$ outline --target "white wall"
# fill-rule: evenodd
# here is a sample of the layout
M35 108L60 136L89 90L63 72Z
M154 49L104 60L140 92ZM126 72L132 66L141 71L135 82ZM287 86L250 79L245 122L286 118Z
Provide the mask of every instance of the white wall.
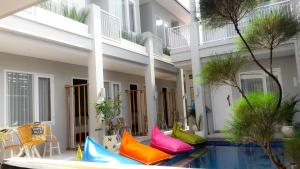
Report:
M128 105L127 96L125 92L125 91L130 89L130 84L136 84L138 85L138 89L143 89L143 88L145 84L145 78L142 76L132 75L118 72L107 70L105 70L104 73L104 77L105 81L117 82L121 83L121 93L123 93L121 97L122 97L122 103L123 101L122 108L122 112L121 116L123 116L127 123L128 125ZM163 87L165 87L169 89L175 89L176 87L176 82L174 81L165 81L167 80L156 79L156 84L158 92L159 91L161 91ZM159 99L158 102L160 101Z
M178 21L179 23L179 25L184 23L181 20L172 14L163 7L160 5L155 1L151 1L147 3L141 5L140 10L141 8L141 24L142 32L146 32L149 31L153 33L156 33L156 18L158 17L166 21L170 24L174 21Z
M281 83L283 90L283 97L285 98L289 98L295 95L300 93L300 86L299 82L297 86L294 85L294 80L293 78L297 77L297 71L296 67L295 56L285 56L287 57L274 58L273 63L273 68L280 68L281 72L282 84ZM255 63L251 63L246 65L239 71L242 72L254 70L259 70ZM238 91L234 90L233 92L233 96L234 100L238 99L240 95L239 95ZM264 66L268 66L269 65L269 61L265 59L266 60L260 60L260 61ZM299 122L300 122L300 113L295 114L295 120ZM300 105L297 106L300 108Z
M72 84L72 77L88 78L87 67L80 66L50 61L33 58L8 54L0 53L0 115L0 126L3 126L4 122L4 69L29 72L50 74L54 75L54 98L55 125L53 129L54 133L59 140L61 145L61 149L64 150L67 146L67 135L68 137L67 128L67 120L65 88L65 84Z

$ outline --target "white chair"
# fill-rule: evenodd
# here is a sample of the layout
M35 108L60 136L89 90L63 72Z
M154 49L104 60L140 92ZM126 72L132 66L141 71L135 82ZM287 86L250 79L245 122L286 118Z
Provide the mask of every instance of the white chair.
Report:
M2 149L3 159L9 157L11 158L17 156L21 148L21 146L17 135L15 131L9 131L5 133L3 133L2 137L2 141L0 141L2 145Z
M50 125L46 124L45 125L45 137L46 141L45 139L44 151L43 156L45 157L47 152L49 152L49 156L52 157L54 149L55 150L56 150L59 155L61 154L59 141L58 140L56 137L57 136L54 136Z

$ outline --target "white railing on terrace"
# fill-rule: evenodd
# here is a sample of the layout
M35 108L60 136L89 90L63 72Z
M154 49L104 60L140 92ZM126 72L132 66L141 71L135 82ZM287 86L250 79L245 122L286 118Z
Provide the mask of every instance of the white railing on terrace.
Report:
M273 10L279 10L286 14L291 14L291 0L283 0L285 1L281 1L274 3L258 7L239 22L239 27L242 33L243 32L244 32L246 27L248 26L251 21L252 20L257 16L263 16L269 13ZM200 29L200 36L201 36L200 40L200 44L211 42L219 41L229 39L234 37L238 35L237 34L232 24L225 25L224 27L218 28L213 29L208 26L204 24L202 24L202 29ZM189 25L182 25L184 26L174 27L169 29L169 34L170 36L169 41L170 47L171 49L175 49L189 47L190 35L190 30Z
M102 33L103 37L107 38L111 40L118 41L120 41L122 37L121 32L121 23L120 18L117 17L103 10L101 10L101 25Z
M188 25L181 25L183 26L173 27L168 29L169 39L169 45L171 49L173 49L187 47L189 46L190 38L190 26Z

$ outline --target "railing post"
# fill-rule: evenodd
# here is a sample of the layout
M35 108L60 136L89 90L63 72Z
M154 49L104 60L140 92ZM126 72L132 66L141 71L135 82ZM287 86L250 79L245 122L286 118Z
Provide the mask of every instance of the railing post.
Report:
M89 33L93 35L92 46L92 50L89 57L88 62L88 78L89 88L88 92L89 102L89 135L96 140L101 143L104 135L104 131L95 131L100 125L100 121L97 120L96 115L96 111L92 103L101 102L103 98L103 93L100 92L104 89L103 67L103 63L102 42L101 19L101 11L99 6L92 4L89 7L89 19L88 17L89 25Z

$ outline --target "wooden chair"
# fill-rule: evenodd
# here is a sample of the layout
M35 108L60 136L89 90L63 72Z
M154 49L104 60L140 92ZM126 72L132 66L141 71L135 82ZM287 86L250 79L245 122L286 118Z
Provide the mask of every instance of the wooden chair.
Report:
M59 155L61 154L59 141L58 140L56 136L54 135L53 134L51 126L47 124L44 124L45 128L45 140L44 151L43 156L45 157L47 152L49 152L49 156L52 157L53 151L54 150L56 150ZM48 146L48 150L47 148Z
M36 124L25 124L17 128L18 132L18 133L22 147L20 152L18 156L20 156L25 153L25 156L28 157L36 157L40 158L40 155L37 149L37 146L43 144L44 144L45 141L42 134L38 135L34 135L33 132L33 128L36 127L43 127Z
M2 134L1 142L2 146L3 154L3 158L11 157L9 158L11 158L17 155L18 153L15 152L20 151L21 147L19 140L17 137L17 136L16 132L12 130ZM9 152L9 156L7 156L8 154Z

